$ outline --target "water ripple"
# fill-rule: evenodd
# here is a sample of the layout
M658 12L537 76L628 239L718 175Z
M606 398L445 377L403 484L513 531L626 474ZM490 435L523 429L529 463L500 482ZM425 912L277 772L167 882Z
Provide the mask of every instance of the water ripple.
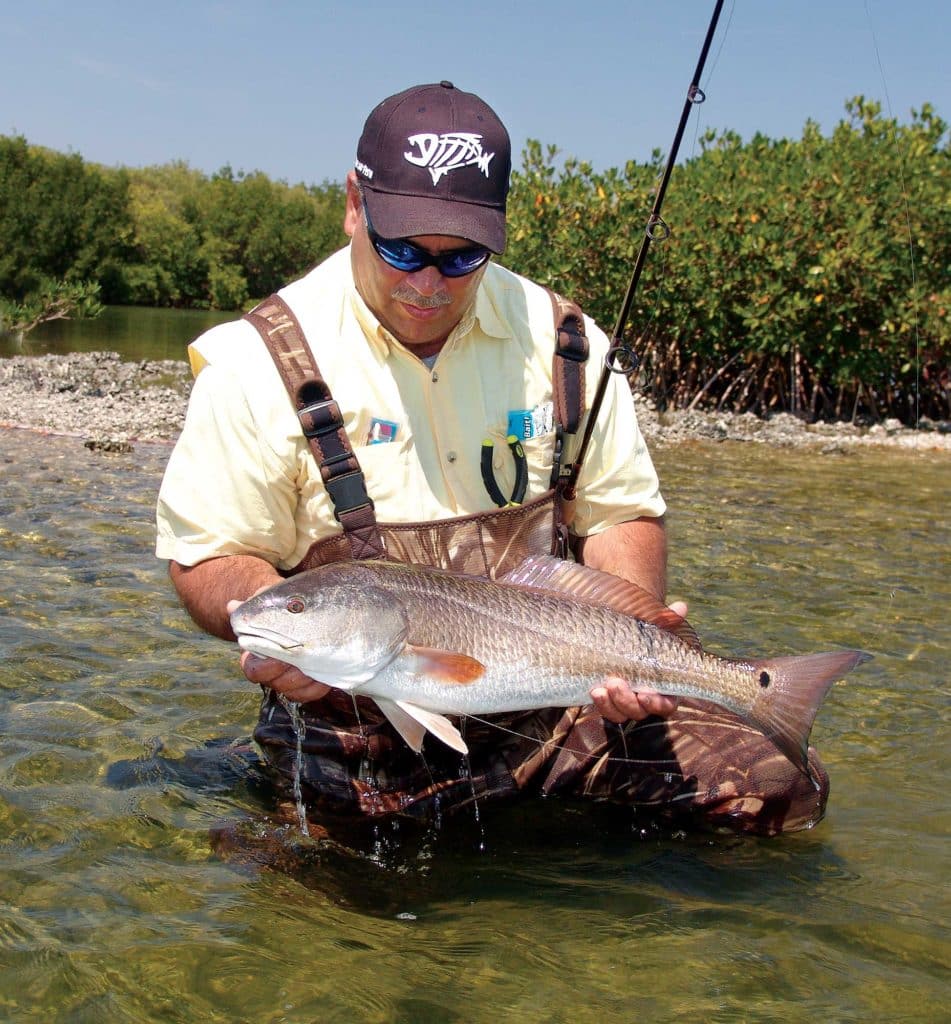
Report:
M692 620L710 647L722 653L782 653L841 646L869 648L877 658L831 692L814 732L834 781L829 816L814 832L769 842L659 834L625 815L552 801L482 810L471 830L381 836L373 851L290 837L247 737L256 717L257 694L240 679L231 647L197 634L170 591L165 571L152 557L154 500L167 448L145 445L129 457L90 452L71 439L0 430L0 822L0 1018L15 1020L399 1021L616 1020L938 1020L944 1011L949 946L937 895L943 891L947 831L947 678L951 473L945 456L865 451L841 458L739 445L692 445L657 453L670 511L672 591L690 600Z

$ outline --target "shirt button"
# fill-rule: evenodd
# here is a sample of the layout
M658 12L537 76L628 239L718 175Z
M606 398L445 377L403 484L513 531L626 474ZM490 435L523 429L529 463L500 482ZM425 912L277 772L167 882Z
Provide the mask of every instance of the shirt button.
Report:
M457 454L453 451L447 452L447 461L450 463L454 463L457 458Z
M434 383L438 382L439 378L439 375L437 371L433 371L431 377L431 381Z

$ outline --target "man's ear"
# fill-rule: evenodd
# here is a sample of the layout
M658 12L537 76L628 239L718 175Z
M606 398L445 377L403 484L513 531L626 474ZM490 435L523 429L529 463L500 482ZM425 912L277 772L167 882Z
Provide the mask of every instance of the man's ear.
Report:
M355 171L351 169L347 174L346 183L346 204L343 225L343 230L351 238L362 220L362 205Z

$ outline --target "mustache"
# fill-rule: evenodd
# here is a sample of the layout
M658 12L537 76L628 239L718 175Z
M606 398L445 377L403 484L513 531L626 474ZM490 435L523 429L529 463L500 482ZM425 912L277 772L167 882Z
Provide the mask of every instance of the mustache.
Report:
M421 308L436 308L449 305L452 301L451 297L446 291L437 292L432 295L422 295L407 284L403 283L396 287L390 296L395 300L406 302Z

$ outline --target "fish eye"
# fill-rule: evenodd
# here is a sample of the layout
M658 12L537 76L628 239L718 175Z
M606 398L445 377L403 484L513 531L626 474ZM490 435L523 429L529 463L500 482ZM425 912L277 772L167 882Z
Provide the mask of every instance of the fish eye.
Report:
M285 606L287 611L293 614L299 614L305 610L305 602L299 597L290 597L287 601Z

